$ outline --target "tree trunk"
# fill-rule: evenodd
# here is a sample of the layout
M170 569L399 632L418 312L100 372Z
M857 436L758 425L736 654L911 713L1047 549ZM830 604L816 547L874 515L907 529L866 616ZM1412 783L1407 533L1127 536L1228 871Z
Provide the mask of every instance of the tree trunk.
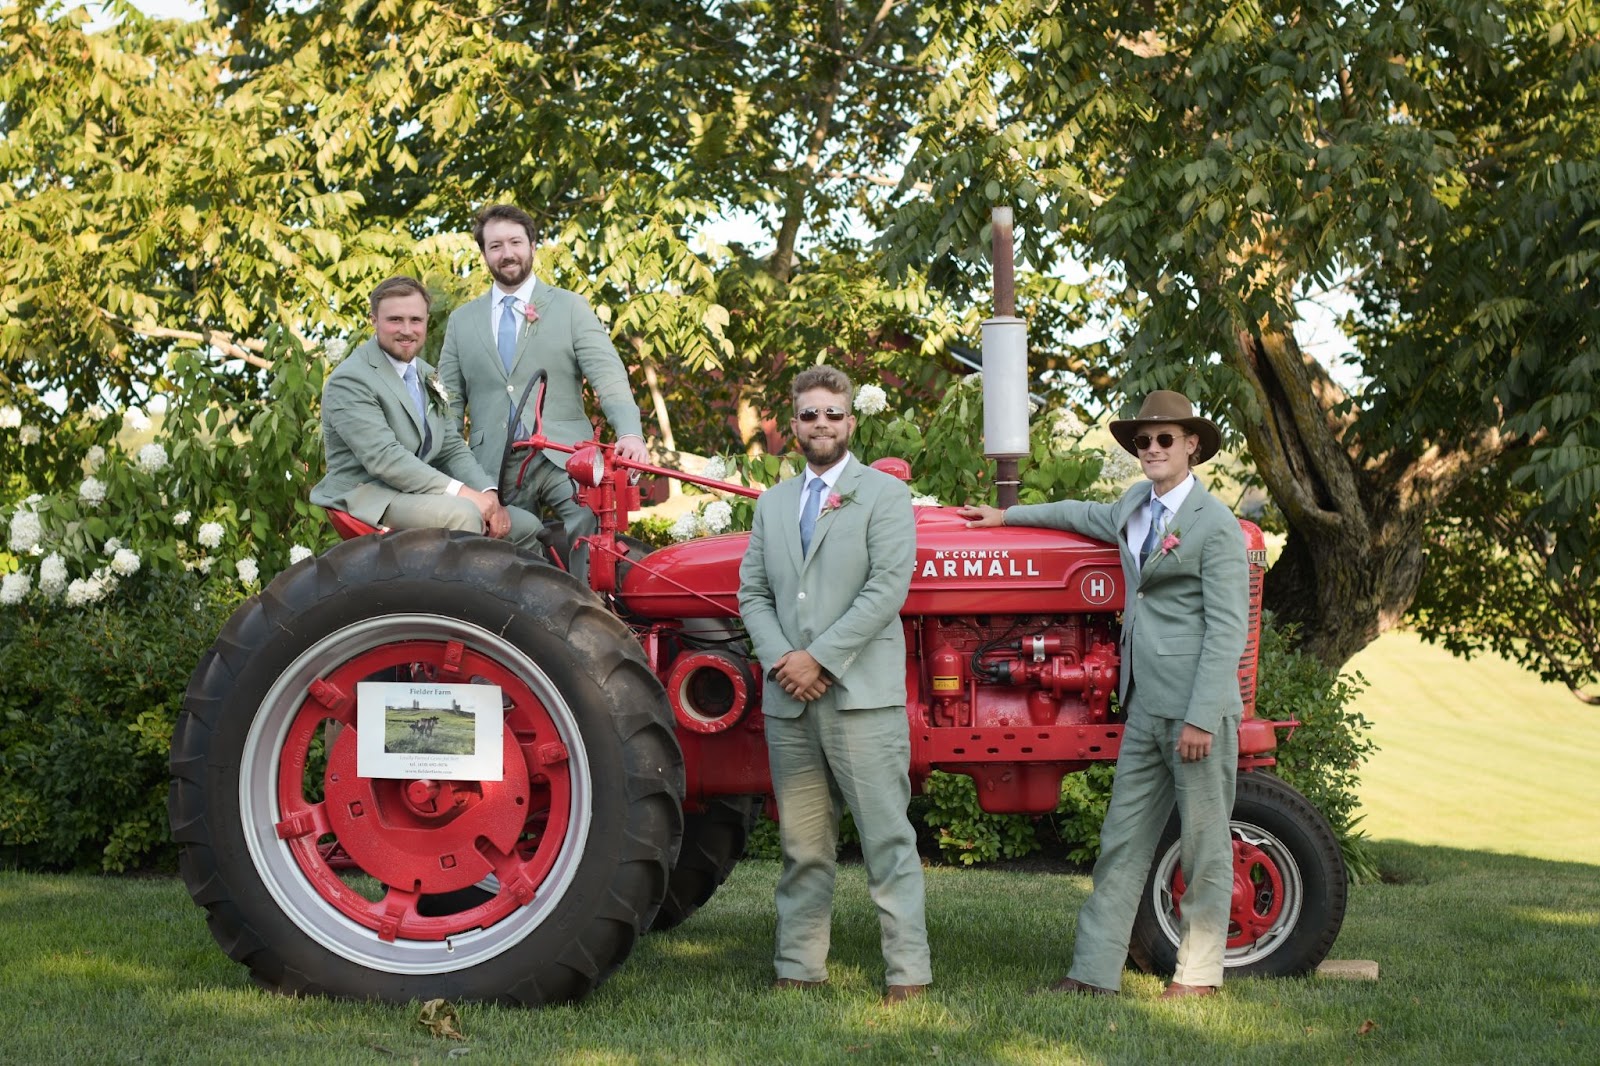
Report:
M1496 430L1444 448L1421 440L1404 454L1366 455L1352 415L1337 412L1344 395L1318 363L1303 356L1289 328L1263 325L1237 333L1227 360L1254 389L1257 412L1240 423L1258 471L1286 517L1289 533L1286 548L1265 577L1264 605L1283 621L1300 623L1304 650L1337 670L1366 645L1399 623L1417 594L1423 571L1423 529L1428 519L1462 480L1503 446Z

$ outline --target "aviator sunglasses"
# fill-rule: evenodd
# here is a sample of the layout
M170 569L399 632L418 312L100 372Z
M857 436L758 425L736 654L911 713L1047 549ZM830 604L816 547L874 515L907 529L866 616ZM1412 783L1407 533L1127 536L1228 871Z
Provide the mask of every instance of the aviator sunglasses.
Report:
M1170 449L1177 438L1174 434L1167 432L1160 432L1153 437L1148 434L1138 434L1131 439L1137 451L1149 450L1153 442L1163 449Z
M824 414L830 422L841 422L848 416L849 412L837 407L830 406L824 409L808 407L797 412L797 419L803 423L811 423L816 421Z

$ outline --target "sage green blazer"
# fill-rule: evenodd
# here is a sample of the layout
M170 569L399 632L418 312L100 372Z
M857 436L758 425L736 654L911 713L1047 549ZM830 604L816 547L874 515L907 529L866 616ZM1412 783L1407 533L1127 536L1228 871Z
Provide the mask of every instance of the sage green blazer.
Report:
M835 682L817 702L841 710L906 706L906 651L899 611L907 598L915 562L915 523L908 487L894 477L865 466L852 456L833 490L842 502L819 515L809 554L802 555L798 519L805 475L789 479L763 493L757 500L748 549L741 563L739 601L742 618L763 668L769 670L789 650L808 650ZM807 707L770 682L764 688L763 713L776 718L796 718Z
M444 494L452 479L478 490L495 484L473 458L452 417L448 402L429 381L436 378L432 369L421 357L415 361L423 385L430 438L428 452L421 454L425 433L410 393L374 339L367 340L335 367L323 386L321 416L327 474L310 492L311 503L346 511L361 521L376 525L397 494Z
M588 381L615 436L642 434L641 421L624 366L604 328L582 295L539 282L533 290L532 305L539 318L521 328L514 362L509 375L500 357L490 319L494 289L454 310L448 319L440 357L440 377L448 391L458 433L470 418L469 442L473 455L484 469L499 474L508 435L510 405L520 399L529 381L542 369L549 373L542 418L544 433L553 441L570 444L593 437L594 429L583 399L583 382ZM568 454L546 449L545 458L564 470ZM523 423L532 430L535 398L530 396Z
M1113 504L1067 501L1011 507L1005 511L1005 524L1065 529L1118 545L1129 588L1122 618L1119 696L1126 707L1130 680L1138 694L1131 712L1184 721L1215 735L1223 717L1243 711L1237 672L1246 642L1248 618L1248 567L1243 534L1234 515L1197 480L1167 529L1181 541L1170 553L1153 552L1142 572L1137 567L1137 547L1128 544L1127 523L1149 502L1153 486L1147 481L1134 486Z

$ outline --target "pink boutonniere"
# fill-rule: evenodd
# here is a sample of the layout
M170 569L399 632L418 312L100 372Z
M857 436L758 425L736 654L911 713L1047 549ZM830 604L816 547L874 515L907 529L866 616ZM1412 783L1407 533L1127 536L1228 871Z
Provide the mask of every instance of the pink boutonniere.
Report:
M840 508L854 500L854 492L842 496L836 492L827 497L819 514L820 517Z
M1171 553L1176 557L1176 549L1181 545L1180 532L1177 528L1173 528L1166 533L1160 544L1160 555L1165 555Z
M525 319L530 325L536 323L541 319L538 310L531 304L526 304L523 311Z

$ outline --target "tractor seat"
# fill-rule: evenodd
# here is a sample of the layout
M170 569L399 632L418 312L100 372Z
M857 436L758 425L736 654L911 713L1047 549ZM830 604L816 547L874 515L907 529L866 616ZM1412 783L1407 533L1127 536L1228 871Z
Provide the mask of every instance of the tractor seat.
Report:
M911 466L907 460L897 457L883 457L870 464L872 468L888 474L904 482L909 482L911 478Z
M385 533L389 531L388 527L374 526L354 517L347 512L331 508L324 508L331 523L342 539L347 540L374 533Z

